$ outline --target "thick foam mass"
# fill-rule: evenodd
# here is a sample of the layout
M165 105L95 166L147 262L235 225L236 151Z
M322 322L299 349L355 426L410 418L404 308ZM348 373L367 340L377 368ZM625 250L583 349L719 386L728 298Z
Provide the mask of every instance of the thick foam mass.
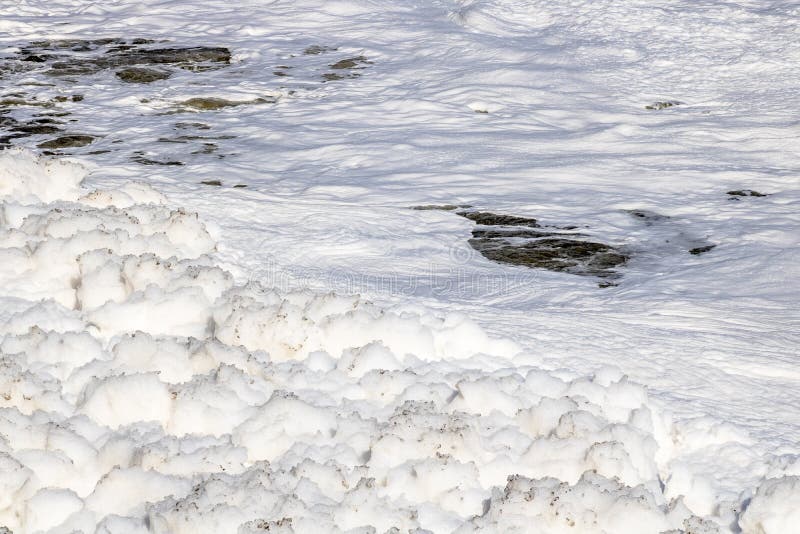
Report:
M16 532L426 532L715 532L738 520L744 532L789 532L800 491L791 461L776 464L739 518L747 492L735 496L731 509L720 509L718 496L699 492L703 480L679 454L691 441L699 448L747 441L720 428L699 438L692 423L675 424L651 403L644 389L610 367L586 378L538 370L514 342L492 338L468 318L380 308L358 297L305 291L283 294L254 282L242 287L214 263L215 244L198 215L166 206L166 200L144 184L129 184L112 191L83 190L81 166L14 151L0 154L0 283L4 300L28 303L0 327L0 524Z

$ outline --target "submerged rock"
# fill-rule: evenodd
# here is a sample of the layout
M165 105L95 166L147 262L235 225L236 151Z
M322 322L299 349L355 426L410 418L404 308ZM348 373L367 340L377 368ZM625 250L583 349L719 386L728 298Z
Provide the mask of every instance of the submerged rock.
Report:
M50 108L54 105L52 102L35 100L35 98L27 100L17 96L9 98L0 97L0 107L35 107Z
M537 219L505 215L500 215L488 212L459 212L458 215L467 218L480 225L492 225L515 226L539 227Z
M131 161L144 165L173 166L183 166L184 162L171 160L172 161L161 161L152 159L146 156L141 152L137 152L131 157Z
M276 99L259 98L249 101L234 101L216 97L194 97L179 103L183 106L200 111L212 111L230 107L252 104L269 103L274 103Z
M710 251L716 247L715 243L708 245L697 247L689 250L689 253L693 255L699 255L707 252Z
M667 221L671 218L670 217L646 210L624 210L633 217L640 219L647 225L650 226L656 223Z
M343 59L335 63L330 65L330 68L337 70L350 69L359 68L362 64L369 63L366 57L362 56L358 56L351 58Z
M146 64L183 64L216 63L229 64L231 58L231 54L229 48L219 47L189 47L186 48L133 49L125 51L119 54L120 58L133 64L143 63Z
M544 228L533 218L498 214L487 212L478 212L462 211L457 214L475 222L479 227L473 230L469 244L486 258L499 263L537 268L586 276L595 276L603 278L616 278L620 276L614 269L626 263L629 258L628 254L615 247L602 243L580 239L582 234L550 231Z
M226 107L236 106L241 104L240 102L232 101L220 98L212 97L195 97L182 102L181 104L185 106L199 110L217 110Z
M441 210L442 211L453 211L459 209L467 209L473 206L466 204L457 205L449 204L445 204L443 205L422 205L412 206L411 209L421 211Z
M61 131L61 129L51 124L23 124L12 128L12 131L31 135L52 134Z
M171 74L165 71L139 67L130 67L116 72L116 76L121 80L128 83L148 83L169 78Z
M64 95L55 96L53 100L57 102L65 102L69 101L76 102L80 102L84 100L84 95L77 94L69 97Z
M547 269L552 271L567 272L574 274L616 278L619 274L610 270L627 262L628 256L611 246L600 243L562 238L546 238L516 243L500 238L478 237L469 240L470 245L488 259L502 263Z
M318 55L327 52L331 51L335 51L338 49L330 47L317 45L313 45L306 48L303 53L305 55Z
M202 147L197 150L191 152L191 154L210 154L215 153L219 146L214 143L203 143Z
M40 148L50 149L73 148L81 147L89 145L94 141L95 137L88 135L69 135L65 136L62 136L36 145Z
M81 40L35 41L22 48L16 60L19 69L30 70L48 67L47 74L58 76L88 75L109 69L125 68L118 75L125 81L136 83L150 83L141 80L151 76L150 81L165 78L141 71L125 72L132 67L144 68L149 65L168 65L189 70L205 70L223 67L230 63L231 56L230 49L223 47L173 47L149 48L155 41L144 39L126 40L119 38Z
M207 130L212 128L205 123L195 122L179 122L175 124L175 128L181 130L190 129Z
M366 64L371 64L365 56L357 56L355 57L343 59L329 65L327 66L338 72L329 72L322 74L323 81L331 81L340 80L348 78L356 78L360 76L359 70L364 69Z
M746 189L744 190L738 190L728 191L727 194L728 195L736 197L742 197L746 196L757 197L764 197L769 195L752 190Z
M679 101L658 101L646 106L645 105L645 109L650 110L660 110L680 105L684 104Z

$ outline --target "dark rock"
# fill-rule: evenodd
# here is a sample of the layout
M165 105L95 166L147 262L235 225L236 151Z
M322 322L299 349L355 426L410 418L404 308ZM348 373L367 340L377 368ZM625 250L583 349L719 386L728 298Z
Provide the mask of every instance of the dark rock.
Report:
M69 135L63 136L36 145L40 148L50 149L73 148L82 147L91 144L96 137L87 135Z
M488 259L501 263L531 267L543 268L548 270L573 274L613 278L620 275L611 269L626 264L629 257L614 247L600 243L553 237L527 241L523 243L511 243L505 239L477 237L469 240L470 245Z
M411 209L416 210L425 211L432 210L453 211L457 209L465 209L473 207L467 204L458 205L446 204L444 205L424 205L412 206Z
M13 97L15 98L4 98L0 99L0 106L5 107L35 107L50 108L55 105L51 102L46 102L38 101L34 99L27 99L29 100Z
M192 129L207 130L211 128L210 126L204 123L196 122L180 122L175 124L175 129Z
M126 50L119 54L121 61L125 61L129 64L169 64L192 63L218 63L229 64L231 57L230 49L222 47L191 47L183 48L138 49Z
M216 97L195 97L179 103L183 106L199 111L213 111L229 107L252 104L271 103L277 102L274 98L257 98L251 101L233 101Z
M645 210L626 210L627 213L634 217L643 221L647 226L651 226L656 223L660 223L666 221L670 219L670 217L653 212Z
M211 154L215 152L219 147L214 143L203 143L203 147L199 149L192 152L192 154Z
M235 139L237 136L229 135L206 136L196 135L181 135L174 138L174 142L182 142L198 140L220 140Z
M541 230L542 226L534 218L495 214L490 212L470 211L461 211L456 213L475 222L480 227L473 229L469 244L486 258L499 263L545 269L553 271L612 279L621 276L613 269L626 263L629 258L628 254L615 247L602 243L580 239L582 234Z
M141 67L129 67L116 72L117 77L124 82L131 83L151 83L155 81L162 80L169 78L171 74L169 72Z
M690 254L695 255L699 255L707 252L715 248L717 246L714 244L710 244L712 245L708 245L694 248L690 250L689 251Z
M740 197L748 196L755 197L764 197L769 195L765 194L752 190L734 190L732 191L728 191L727 194L728 195Z
M679 101L658 101L646 106L645 105L645 109L650 110L660 110L680 105L684 104Z
M473 237L486 239L505 238L521 238L530 239L554 236L566 234L562 234L551 232L544 232L533 230L517 229L493 228L491 229L476 229L472 231Z
M12 140L21 137L25 137L25 134L17 134L13 135L14 134L10 135L0 136L0 146L5 147L7 147L11 145Z
M241 105L241 102L232 101L220 98L212 97L195 97L182 102L181 104L188 107L198 110L206 111L207 110L218 110L227 107Z
M505 215L500 215L488 212L459 212L456 214L471 220L477 224L481 225L502 226L525 226L534 228L539 227L537 219Z
M336 51L336 48L332 48L325 46L313 45L306 48L303 53L305 55L318 55L327 52L332 51Z
M338 70L359 68L360 65L368 62L367 58L363 56L357 56L355 57L341 60L333 64L329 65L331 69Z
M16 126L11 130L15 132L25 133L30 135L51 134L61 131L61 129L57 127L50 124L24 124L22 125Z
M154 160L145 156L143 152L138 152L137 150L131 158L132 161L145 165L173 166L182 166L185 164L180 161L162 161Z
M48 63L50 68L47 73L54 76L75 76L92 74L108 69L140 67L151 65L169 65L190 70L206 70L223 67L230 63L231 54L229 48L219 47L187 47L147 48L153 41L142 39L127 41L119 39L105 39L101 40L71 40L34 42L22 50L26 55L20 60L30 63ZM135 72L123 73L120 77L132 83L148 83L157 79L164 79L164 74ZM105 53L99 56L96 51L106 47ZM53 53L42 54L42 50Z

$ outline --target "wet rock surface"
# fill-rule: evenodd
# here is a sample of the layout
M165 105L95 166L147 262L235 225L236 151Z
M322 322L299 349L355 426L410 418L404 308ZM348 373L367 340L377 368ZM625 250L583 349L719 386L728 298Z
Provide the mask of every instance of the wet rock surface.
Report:
M358 77L361 75L358 71L363 69L371 63L365 56L360 55L355 57L342 59L328 65L334 72L325 72L322 76L324 81L332 81Z
M500 215L488 212L459 212L460 216L467 218L480 225L495 226L518 226L539 227L537 220L532 218L519 217L506 215Z
M212 118L203 122L187 121L169 124L168 116L175 114L225 111L242 106L273 104L283 97L296 97L323 87L326 82L359 76L372 62L357 50L342 50L332 45L299 43L276 52L273 76L268 83L275 86L254 94L248 91L234 97L226 91L225 80L236 73L221 70L247 68L241 62L231 65L232 51L224 46L185 46L172 41L125 37L112 37L97 39L54 39L19 43L0 52L0 76L7 91L0 93L0 148L20 145L37 148L48 154L88 154L120 153L121 159L144 165L175 166L234 156L232 135L201 136L199 131L226 127L223 121ZM87 113L97 103L99 86L104 100L117 97L100 126ZM143 117L135 132L129 130L131 114ZM85 120L98 135L88 136L79 131ZM170 127L186 135L169 135Z
M148 154L137 150L131 158L131 161L144 165L167 166L183 166L184 162L176 160L159 160L151 158Z
M222 47L157 47L154 40L138 39L108 38L110 39L36 41L22 47L16 57L7 67L12 71L44 70L48 75L57 76L87 75L110 69L137 67L152 65L172 66L183 69L198 71L224 67L230 63L231 54L229 49ZM135 76L136 72L128 75Z
M33 135L52 134L61 131L61 129L51 124L39 124L33 123L31 124L24 124L16 126L10 129L14 132L24 133L26 134Z
M769 195L762 193L757 191L746 189L741 190L736 190L728 191L727 194L732 197L731 200L739 200L735 197L764 197Z
M490 238L480 237L469 240L470 245L488 259L498 262L540 268L555 271L587 276L596 276L604 278L615 278L620 276L613 268L623 265L629 257L612 246L595 242L561 238L550 238L536 239L517 244L512 243L503 238Z
M151 83L157 81L166 79L170 77L171 73L165 71L140 67L129 67L116 72L116 76L121 80L128 83Z
M438 210L452 212L476 223L468 241L469 245L487 259L499 263L600 278L599 287L615 287L622 276L621 267L645 268L649 265L657 265L666 258L688 255L699 256L714 250L718 245L697 234L688 222L645 209L629 209L620 211L630 217L628 224L619 219L616 225L628 227L630 238L626 238L624 246L610 244L591 234L587 226L542 224L537 218L477 210L465 205L445 204L412 206L411 209L422 211ZM636 265L628 265L635 258Z
M645 106L645 109L650 110L661 110L684 104L683 102L672 100L668 101L657 101L651 104Z
M458 209L467 209L473 207L468 204L463 204L457 205L451 204L437 205L431 204L429 205L422 205L412 206L411 209L419 211L454 211Z
M304 55L318 55L327 52L336 51L336 48L320 45L311 45L304 50Z
M36 147L47 151L61 149L79 149L92 143L97 137L80 134L66 134L52 139L52 135L63 131L63 121L56 121L54 117L67 117L73 113L70 109L84 101L84 94L71 94L75 83L87 83L79 77L98 76L114 76L122 82L133 84L145 84L169 78L176 69L199 71L223 68L230 63L231 52L225 47L196 47L168 46L149 39L104 38L100 39L74 39L34 41L20 46L17 52L0 57L0 69L7 85L12 86L15 77L21 82L14 91L0 96L0 126L5 130L0 137L0 146L10 146L23 138L42 135L43 139L33 141ZM41 79L52 79L53 83L30 81L37 76ZM37 115L36 110L47 110L47 116ZM150 161L139 154L133 154L136 158ZM77 122L78 118L73 117L65 120ZM172 160L164 164L176 164Z
M486 258L495 262L587 276L614 279L621 276L615 269L625 264L630 257L627 253L616 247L602 243L583 239L583 234L552 231L558 227L542 226L533 218L491 213L483 211L461 211L456 214L473 221L479 226L473 230L469 244Z
M194 97L179 103L183 107L198 111L213 111L225 108L251 104L275 103L277 99L271 98L260 98L249 101L237 101L214 97Z
M716 245L712 244L699 247L697 247L689 250L689 253L693 255L698 255L703 254L710 251L716 247Z
M89 145L94 141L95 137L88 135L66 135L38 144L37 147L48 149L57 149L81 147Z

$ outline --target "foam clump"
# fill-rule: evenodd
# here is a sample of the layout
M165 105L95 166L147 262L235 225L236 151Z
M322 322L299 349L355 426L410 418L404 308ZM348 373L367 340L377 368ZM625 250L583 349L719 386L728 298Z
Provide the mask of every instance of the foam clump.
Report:
M795 531L800 523L800 476L784 476L779 478L767 479L760 485L740 520L739 524L744 534L773 534L791 532Z
M16 532L162 532L167 533L356 532L716 532L716 522L699 518L682 497L663 490L679 428L651 403L645 390L611 367L593 376L568 378L530 366L514 342L493 338L466 317L379 307L359 297L301 291L281 293L254 282L242 287L214 263L215 244L198 215L168 207L161 196L141 183L103 192L83 189L81 168L16 151L0 153L0 278L3 300L19 307L0 327L0 524ZM779 532L783 524L766 520L797 496L796 477L764 483L741 519L744 532Z

